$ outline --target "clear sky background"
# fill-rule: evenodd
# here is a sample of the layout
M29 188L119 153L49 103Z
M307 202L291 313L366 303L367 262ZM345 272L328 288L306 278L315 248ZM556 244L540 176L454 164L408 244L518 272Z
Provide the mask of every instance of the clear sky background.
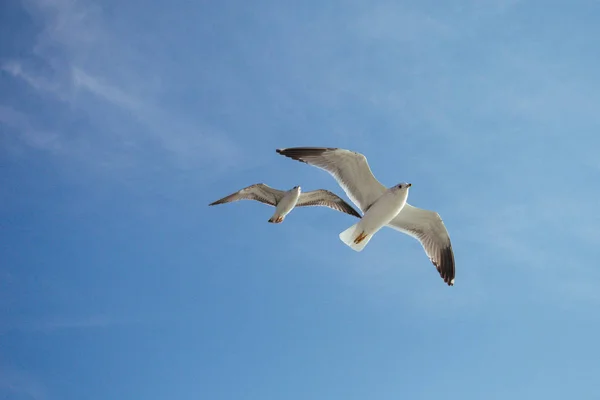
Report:
M276 1L6 0L0 3L0 399L22 400L141 399L273 400L340 399L599 399L600 271L599 195L600 5L598 1L467 0L463 1ZM365 153L377 178L385 185L411 181L410 204L440 212L452 238L457 268L455 287L446 287L416 240L389 229L381 230L362 253L354 253L337 236L357 220L325 208L297 209L280 226L266 223L274 209L251 201L208 208L208 203L258 181L277 188L328 189L346 197L328 173L275 154L276 147L337 146Z

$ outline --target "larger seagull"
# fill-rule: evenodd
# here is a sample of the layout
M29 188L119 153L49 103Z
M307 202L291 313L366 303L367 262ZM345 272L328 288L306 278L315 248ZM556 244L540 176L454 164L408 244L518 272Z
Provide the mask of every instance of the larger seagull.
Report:
M366 214L369 209L388 189L375 178L364 155L353 151L337 148L313 147L297 147L276 150L279 154L324 170L334 177L350 199ZM444 281L450 286L454 286L455 272L455 264L453 251L449 235L441 218L437 212L421 209L405 203L401 211L386 225L413 237L419 241L427 255ZM358 245L363 238L359 237L353 243Z

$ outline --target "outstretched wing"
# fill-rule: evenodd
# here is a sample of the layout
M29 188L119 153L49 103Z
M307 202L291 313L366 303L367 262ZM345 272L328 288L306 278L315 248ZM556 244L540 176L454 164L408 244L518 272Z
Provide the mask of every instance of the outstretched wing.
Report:
M360 218L362 217L355 209L337 195L327 190L321 189L302 193L295 207L310 206L324 206Z
M429 258L436 268L443 280L450 286L454 285L455 273L455 263L453 251L449 235L445 226L441 218L437 212L422 209L412 206L407 203L400 212L388 225L393 228L409 235L419 240Z
M359 153L348 150L336 148L310 147L297 147L295 148L276 149L277 153L296 160L315 166L328 172L334 177L350 199L364 212L386 191L386 187L381 184L373 175L368 164L366 157Z
M267 185L262 183L258 183L239 190L239 191L227 196L208 205L210 206L233 202L241 200L254 200L272 206L276 206L279 201L283 198L285 192L272 188Z

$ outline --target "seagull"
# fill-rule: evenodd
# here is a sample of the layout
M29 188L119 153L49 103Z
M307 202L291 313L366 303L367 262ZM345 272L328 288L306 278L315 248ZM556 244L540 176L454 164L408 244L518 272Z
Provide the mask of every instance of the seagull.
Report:
M212 203L209 206L233 202L241 200L255 200L271 206L276 207L275 214L267 221L270 223L279 223L283 222L285 218L295 207L310 206L324 206L356 217L361 218L360 214L351 206L338 196L331 192L323 189L301 193L301 186L296 186L287 191L277 190L263 183L259 183L247 187Z
M374 177L364 154L340 148L312 147L298 147L293 148L276 149L277 153L287 157L316 167L324 170L334 177L350 199L366 216L369 209L375 205L379 198L390 191ZM385 225L416 238L420 242L425 252L445 283L450 286L454 286L455 274L455 264L453 251L449 235L440 215L436 212L415 207L406 202L397 215ZM341 233L340 238L344 240Z

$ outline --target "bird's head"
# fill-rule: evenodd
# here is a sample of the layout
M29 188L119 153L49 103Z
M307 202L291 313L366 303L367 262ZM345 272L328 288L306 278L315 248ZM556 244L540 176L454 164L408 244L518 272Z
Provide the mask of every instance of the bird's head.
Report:
M403 182L396 185L391 189L395 191L403 190L407 190L413 185L410 183Z

